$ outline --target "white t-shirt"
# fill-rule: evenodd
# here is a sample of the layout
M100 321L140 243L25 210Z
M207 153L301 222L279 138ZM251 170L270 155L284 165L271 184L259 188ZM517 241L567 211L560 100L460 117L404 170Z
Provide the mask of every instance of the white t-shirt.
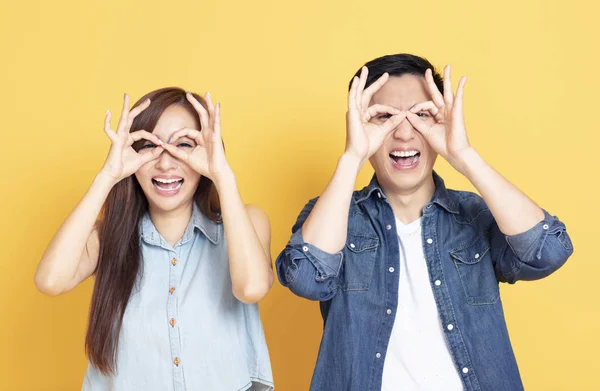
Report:
M448 391L463 390L463 385L453 362L445 337L434 298L422 245L421 232L421 218L407 225L396 219L396 224L399 241L400 257L398 307L384 364L382 391Z

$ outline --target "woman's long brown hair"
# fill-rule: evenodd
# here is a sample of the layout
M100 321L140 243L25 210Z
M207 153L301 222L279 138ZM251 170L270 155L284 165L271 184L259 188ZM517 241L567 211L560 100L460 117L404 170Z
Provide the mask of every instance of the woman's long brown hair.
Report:
M148 202L135 176L135 174L118 182L110 192L103 206L98 226L100 248L86 338L86 352L92 365L104 374L116 373L116 360L119 337L126 306L141 269L139 226L140 220L148 209ZM151 105L135 118L130 131L142 130L153 131L162 113L171 105L180 105L193 115L200 131L200 121L196 111L186 98L185 91L179 88L163 88L149 93L140 99L133 107L143 103L147 98L151 99ZM194 196L194 200L201 211L213 221L220 222L219 203L217 191L212 181L202 176ZM199 96L193 95L205 108L207 103ZM138 149L139 145L134 144L134 149Z

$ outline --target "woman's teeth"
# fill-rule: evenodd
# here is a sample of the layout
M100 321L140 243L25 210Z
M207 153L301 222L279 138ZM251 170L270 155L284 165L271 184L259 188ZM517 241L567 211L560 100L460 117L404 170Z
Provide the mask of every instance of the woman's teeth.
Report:
M182 186L183 180L184 179L169 179L157 178L153 178L152 181L154 186L155 186L161 189L168 190L175 190Z

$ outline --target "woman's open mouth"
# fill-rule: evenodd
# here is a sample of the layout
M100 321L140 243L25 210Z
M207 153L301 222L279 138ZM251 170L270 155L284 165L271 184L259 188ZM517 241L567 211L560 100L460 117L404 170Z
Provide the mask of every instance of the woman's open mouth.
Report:
M172 196L178 193L183 185L184 179L179 177L165 178L157 177L153 177L152 182L154 187L159 194L165 196Z

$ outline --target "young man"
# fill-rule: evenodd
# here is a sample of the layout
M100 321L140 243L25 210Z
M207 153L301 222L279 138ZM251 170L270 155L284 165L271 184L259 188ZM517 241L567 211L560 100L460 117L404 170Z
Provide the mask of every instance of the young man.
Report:
M445 68L443 81L427 60L413 55L399 54L379 58L367 63L352 80L348 100L346 147L330 182L320 198L311 200L302 211L293 229L293 235L276 262L280 281L297 295L321 302L324 331L311 387L312 391L423 390L477 390L512 391L524 389L510 343L499 294L498 282L539 279L557 270L572 253L572 245L564 224L547 213L487 164L469 143L463 119L463 90L466 79L462 77L455 96L451 86L449 65ZM481 195L446 189L443 180L432 170L439 154L472 183ZM375 170L375 176L366 188L353 192L357 173L368 159Z

